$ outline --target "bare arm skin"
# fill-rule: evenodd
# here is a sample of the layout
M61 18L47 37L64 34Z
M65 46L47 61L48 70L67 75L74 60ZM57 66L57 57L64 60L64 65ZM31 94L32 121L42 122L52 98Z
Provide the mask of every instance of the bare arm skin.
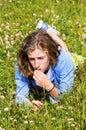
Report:
M58 44L59 44L62 50L68 51L68 49L64 41L62 40L54 33L53 32L51 28L52 27L49 27L46 32L50 35L48 36L52 36L50 37Z

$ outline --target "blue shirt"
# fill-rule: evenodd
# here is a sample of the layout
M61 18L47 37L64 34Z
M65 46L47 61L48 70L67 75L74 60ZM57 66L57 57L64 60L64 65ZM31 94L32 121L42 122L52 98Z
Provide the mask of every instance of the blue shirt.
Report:
M56 63L54 66L50 66L50 67L47 73L46 74L46 75L55 86L56 87L58 88L57 91L60 96L63 92L71 92L69 91L73 89L72 88L74 80L74 67L72 63L71 56L72 55L68 52L62 50L61 49L60 54ZM16 63L15 75L16 85L17 83L16 92L16 102L18 103L27 102L27 99L30 93L30 88L32 83L33 87L34 87L38 89L41 87L37 86L34 80L35 79L30 79L23 76L20 71L18 67L18 64ZM50 98L51 103L53 104L55 100L57 102L53 97L49 96Z

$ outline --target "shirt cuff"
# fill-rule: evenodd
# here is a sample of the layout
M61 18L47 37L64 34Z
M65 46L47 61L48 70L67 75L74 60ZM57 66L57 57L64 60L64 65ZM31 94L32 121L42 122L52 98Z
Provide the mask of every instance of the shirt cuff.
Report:
M58 99L56 99L49 95L50 102L52 105L58 102Z
M30 100L23 96L24 95L19 94L17 96L16 94L15 102L18 104L23 104L24 103L29 105L30 107L31 103Z

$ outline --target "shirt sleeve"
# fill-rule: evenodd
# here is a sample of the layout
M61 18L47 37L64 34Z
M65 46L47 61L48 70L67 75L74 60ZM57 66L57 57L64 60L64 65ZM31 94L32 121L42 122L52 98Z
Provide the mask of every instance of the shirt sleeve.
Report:
M62 51L60 56L59 57L57 67L56 67L58 72L59 78L59 83L58 87L59 85L58 94L62 94L64 92L69 92L72 88L74 80L74 66L73 66L70 53L65 51Z
M17 84L16 89L16 103L21 103L29 101L27 99L29 94L30 88L29 80L21 74L21 73L18 67L18 63L16 63L15 68L15 76L16 86Z

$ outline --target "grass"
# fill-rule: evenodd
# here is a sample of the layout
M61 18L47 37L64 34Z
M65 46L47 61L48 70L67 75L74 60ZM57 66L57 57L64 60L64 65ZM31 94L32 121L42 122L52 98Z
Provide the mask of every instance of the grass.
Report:
M80 65L76 72L76 74L73 91L69 94L67 95L63 95L63 98L57 103L59 104L52 105L46 100L41 99L44 104L44 106L42 109L35 113L32 112L31 109L24 106L19 105L19 107L15 102L15 92L16 86L14 78L14 74L15 68L14 68L16 60L16 56L18 48L24 37L29 33L33 31L35 31L35 29L37 22L41 19L43 20L52 26L56 26L57 30L60 31L60 37L65 41L68 46L69 50L72 52L74 52L83 56L86 56L86 4L85 0L50 0L46 1L34 0L0 0L0 130L31 130L35 129L36 130L85 130L86 128L86 93L85 89L86 85L86 60L84 64Z

